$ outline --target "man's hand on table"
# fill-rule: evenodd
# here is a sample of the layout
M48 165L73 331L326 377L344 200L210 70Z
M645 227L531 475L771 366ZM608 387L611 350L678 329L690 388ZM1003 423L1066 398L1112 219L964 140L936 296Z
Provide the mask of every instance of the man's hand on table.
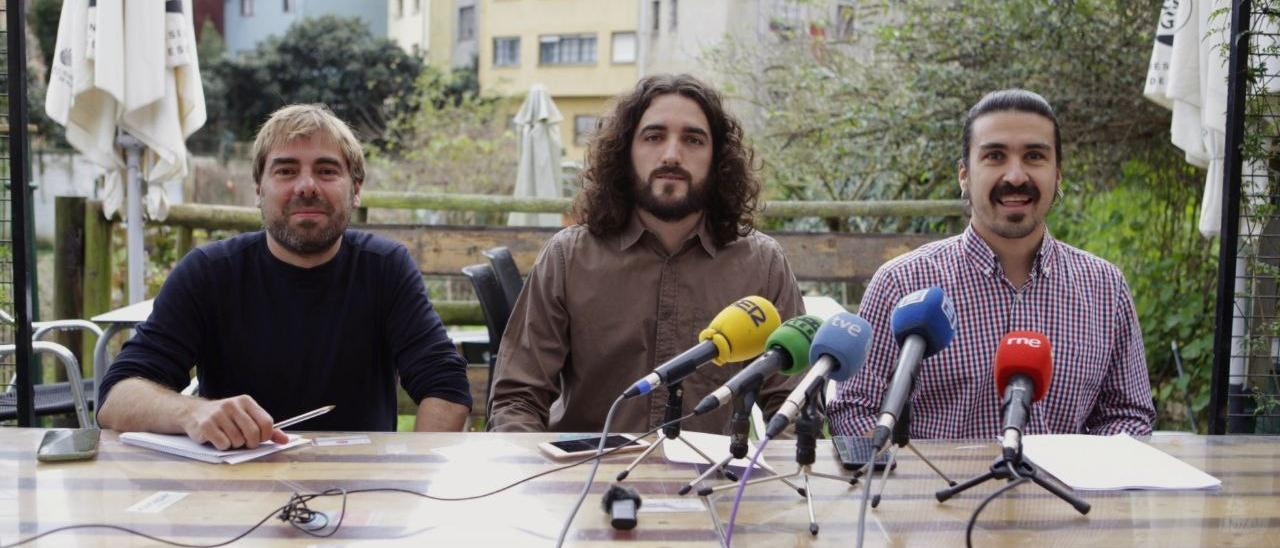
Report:
M181 425L186 434L194 441L202 443L209 443L220 450L244 447L252 449L269 440L278 443L286 443L288 438L284 431L272 428L273 418L249 396L241 395L219 400L198 400L193 403L181 419Z

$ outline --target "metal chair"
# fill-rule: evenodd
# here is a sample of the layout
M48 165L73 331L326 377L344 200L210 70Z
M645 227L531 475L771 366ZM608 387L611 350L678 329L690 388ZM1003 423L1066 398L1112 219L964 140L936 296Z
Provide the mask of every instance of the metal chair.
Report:
M64 399L58 391L67 390L70 394L70 400L81 428L97 427L96 421L89 412L85 396L86 390L92 391L91 381L84 381L81 376L79 364L74 355L65 346L45 341L33 341L32 346L33 354L51 354L62 363L69 381L65 383L43 384L34 387L35 411L37 415L46 415L66 412ZM17 418L16 392L0 393L0 420L11 420ZM0 345L0 356L7 356L16 352L16 344Z
M500 343L508 321L511 311L508 301L497 276L490 265L478 264L465 267L461 271L471 281L484 315L489 336L489 354L488 359L489 377L486 395L485 415L488 420L492 404L492 394L496 364Z
M500 285L506 297L508 307L513 310L518 296L522 290L523 282L517 266L508 248L499 245L482 253L488 258Z
M76 381L59 382L38 385L34 386L35 402L35 412L37 416L53 415L75 412L79 415L81 407L87 411L96 408L96 392L93 379L83 379L80 374L78 362L70 355L77 368L74 377L69 372L67 377ZM84 320L76 319L32 322L33 341L39 343L42 337L51 332L80 330L89 332L100 338L104 333L97 324ZM11 390L0 395L0 420L11 420L17 417L16 394ZM60 352L69 350L60 345L50 348L42 345L44 353L50 353L61 360ZM96 423L90 414L86 423L86 416L78 416L81 427L94 427ZM0 310L0 321L13 322L12 317ZM5 353L0 346L0 355ZM11 379L10 386L15 384Z

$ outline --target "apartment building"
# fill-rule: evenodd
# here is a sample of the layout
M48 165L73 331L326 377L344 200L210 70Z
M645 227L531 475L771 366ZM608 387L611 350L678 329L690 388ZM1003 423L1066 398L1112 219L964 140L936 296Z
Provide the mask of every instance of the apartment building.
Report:
M818 3L789 0L387 0L388 35L409 52L422 56L429 64L443 68L476 67L482 94L522 98L533 83L545 84L564 117L561 128L566 160L582 161L587 139L614 96L631 88L639 77L659 72L690 73L719 85L723 78L704 62L704 53L727 38L755 42L776 39L780 31L845 35L859 2L855 0L834 0ZM812 27L811 22L824 19L828 27ZM512 113L519 104L513 100Z
M588 137L613 97L633 86L638 76L638 13L635 0L479 0L478 47L478 73L482 93L520 97L536 82L545 85L563 116L561 131L566 159L581 161Z

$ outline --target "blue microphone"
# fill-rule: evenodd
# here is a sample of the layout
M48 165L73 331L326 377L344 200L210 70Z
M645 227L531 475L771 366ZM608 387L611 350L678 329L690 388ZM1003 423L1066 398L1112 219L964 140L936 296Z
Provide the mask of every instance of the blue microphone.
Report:
M941 288L929 287L906 295L898 303L891 314L891 328L895 339L901 348L897 367L882 402L881 413L873 434L873 445L878 449L883 449L890 439L897 420L910 397L920 362L946 348L954 336L956 323L954 307Z
M842 381L851 377L864 367L870 348L872 329L868 322L855 314L844 312L829 317L818 329L814 335L809 352L809 361L813 364L806 375L791 393L771 419L766 430L766 436L772 438L782 432L795 418L804 404L810 391L828 380Z

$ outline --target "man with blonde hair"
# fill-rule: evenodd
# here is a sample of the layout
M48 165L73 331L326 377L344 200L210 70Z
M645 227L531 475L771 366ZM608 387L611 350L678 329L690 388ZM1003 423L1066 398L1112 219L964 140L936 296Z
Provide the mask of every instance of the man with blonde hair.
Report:
M322 105L291 105L276 111L262 127L253 146L253 173L264 230L201 246L179 261L156 297L152 314L125 346L104 379L99 417L102 426L118 430L181 433L219 448L254 447L268 440L284 442L284 434L272 427L273 421L333 403L335 410L298 426L308 430L387 431L396 429L396 379L418 404L417 431L461 430L471 405L464 360L457 354L431 304L417 266L403 245L375 235L347 229L352 209L358 206L365 170L362 148L347 125ZM199 379L200 397L178 395L194 365Z

